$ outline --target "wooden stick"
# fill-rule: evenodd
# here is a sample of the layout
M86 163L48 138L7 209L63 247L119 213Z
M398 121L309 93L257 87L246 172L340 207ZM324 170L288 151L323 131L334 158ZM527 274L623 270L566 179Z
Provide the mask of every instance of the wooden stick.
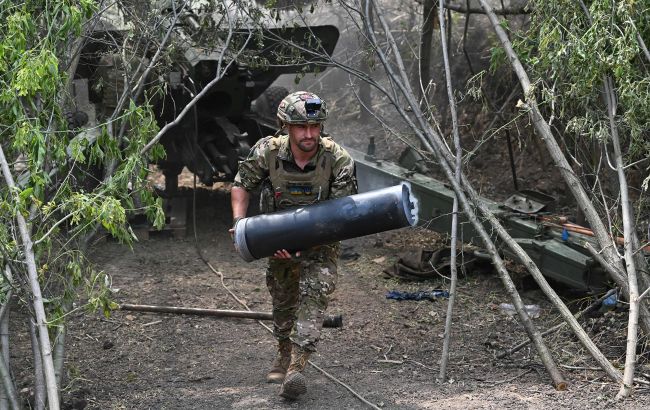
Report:
M126 304L119 305L119 310L146 312L181 314L188 314L202 316L241 318L263 320L272 320L273 316L271 312L264 312L240 310L225 310L202 308L181 307L171 306L148 305ZM342 327L342 315L329 315L324 318L323 327Z

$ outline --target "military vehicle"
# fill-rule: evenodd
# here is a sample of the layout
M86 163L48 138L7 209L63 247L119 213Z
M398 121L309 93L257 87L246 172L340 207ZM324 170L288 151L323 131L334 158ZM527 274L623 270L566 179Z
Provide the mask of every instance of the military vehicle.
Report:
M232 13L231 7L225 7L220 13L205 7L208 2L195 2L196 7L191 8L185 3L167 0L155 4L160 13L175 17L163 20L160 28L163 33L170 28L171 38L169 43L180 49L170 67L164 72L153 72L146 80L159 87L162 78L164 94L154 100L154 111L159 127L172 122L196 95L214 79L219 67L227 67L225 73L207 92L179 123L168 129L160 141L167 155L157 163L165 176L165 193L175 192L178 182L178 176L185 166L204 184L211 185L215 182L232 180L237 171L237 162L248 154L250 148L258 139L276 132L275 110L281 99L289 92L284 88L270 86L282 74L310 72L326 68L326 62L308 58L299 51L299 47L316 48L324 55L332 55L340 34L335 26L285 27L270 27L276 22L266 22L263 29L238 21L228 25L235 30L218 29L217 19L225 20L223 13ZM75 68L74 93L77 108L88 116L88 133L99 132L93 126L102 122L112 115L123 92L125 76L142 62L146 63L153 56L146 54L126 65L117 45L129 40L130 24L119 10L113 10L96 25L89 39L82 49ZM222 46L228 36L235 49L244 51L236 56ZM242 6L238 3L229 3L233 8ZM209 27L213 30L206 34L203 27Z
M155 101L154 111L161 127L175 120L191 99L213 80L219 64L230 64L225 74L178 124L168 130L161 140L167 155L158 164L165 176L165 194L173 194L177 186L179 173L185 166L205 184L232 180L237 170L237 161L246 155L257 140L276 131L275 110L281 99L288 93L285 88L271 86L281 74L306 72L325 69L327 62L307 58L299 52L300 47L286 47L286 41L305 48L318 47L321 53L332 55L340 34L335 26L272 28L256 33L241 25L231 33L235 41L243 42L252 35L256 38L246 46L247 57L256 57L265 64L249 64L250 59L228 57L220 62L220 48L202 43L210 40L200 33L205 20L219 17L189 9L174 9L175 2L167 0L158 9L160 13L175 13L179 16L171 33L185 46L168 71L155 74L164 81L164 95ZM519 193L504 205L484 200L504 222L511 234L535 261L546 276L571 288L598 293L607 287L607 276L602 267L591 257L584 244L594 242L592 237L566 223L556 223L548 210L548 198L532 197ZM118 97L116 90L122 90L121 79L128 70L121 66L113 44L121 44L129 34L129 25L115 23L120 19L110 18L97 25L81 52L75 69L74 92L77 108L88 117L87 135L98 131L92 126L100 123L113 113ZM428 228L442 232L449 232L453 192L442 183L422 174L427 172L417 167L417 157L407 168L375 159L372 141L367 154L349 149L356 161L360 192L391 186L405 180L409 181L420 201L420 220L425 221ZM462 223L463 241L481 244L469 223Z

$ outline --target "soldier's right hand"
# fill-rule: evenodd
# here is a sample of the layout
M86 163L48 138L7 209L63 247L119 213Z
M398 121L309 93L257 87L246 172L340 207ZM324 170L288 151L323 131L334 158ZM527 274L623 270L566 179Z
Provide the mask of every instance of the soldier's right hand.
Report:
M272 257L278 259L292 259L292 255L285 249L281 249L283 250L277 250ZM295 257L299 257L301 253L300 254L300 251L296 252Z

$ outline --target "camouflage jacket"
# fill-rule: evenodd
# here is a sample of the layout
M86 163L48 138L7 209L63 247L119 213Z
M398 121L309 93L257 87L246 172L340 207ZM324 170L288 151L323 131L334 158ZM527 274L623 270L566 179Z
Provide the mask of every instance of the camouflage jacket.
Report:
M239 186L250 192L259 186L269 178L269 163L274 157L283 162L284 168L291 169L295 172L300 173L312 172L317 169L317 165L325 155L331 155L331 160L327 161L331 166L328 195L324 199L334 199L357 193L357 186L355 174L354 161L345 149L328 137L321 137L317 153L302 170L296 165L290 148L288 135L281 135L276 137L272 136L261 139L251 150L247 158L239 164L239 169L234 181L234 186Z

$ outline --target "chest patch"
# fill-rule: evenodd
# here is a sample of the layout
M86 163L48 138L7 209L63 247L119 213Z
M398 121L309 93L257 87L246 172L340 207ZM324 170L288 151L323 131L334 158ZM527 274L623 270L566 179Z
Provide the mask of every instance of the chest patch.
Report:
M293 183L289 182L287 185L288 192L292 195L300 196L303 195L313 195L313 185L305 183Z

